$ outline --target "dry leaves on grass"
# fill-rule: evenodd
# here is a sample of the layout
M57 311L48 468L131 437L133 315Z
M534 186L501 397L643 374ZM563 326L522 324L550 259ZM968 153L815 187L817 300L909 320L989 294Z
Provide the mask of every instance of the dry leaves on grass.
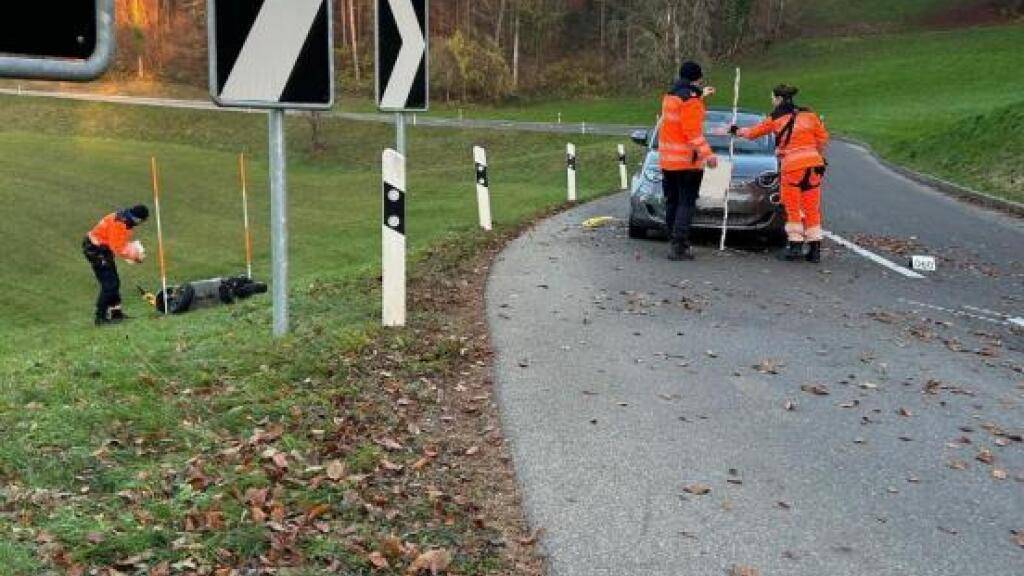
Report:
M406 572L410 576L416 575L427 570L433 576L440 574L447 570L451 562L451 555L447 550L441 549L427 551L417 557L409 567Z

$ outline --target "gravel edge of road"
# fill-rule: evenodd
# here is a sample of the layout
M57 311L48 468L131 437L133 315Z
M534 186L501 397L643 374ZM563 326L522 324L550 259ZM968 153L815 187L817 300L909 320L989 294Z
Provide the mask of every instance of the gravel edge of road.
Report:
M933 189L946 195L969 203L1017 217L1024 218L1024 204L1001 198L966 187L932 175L916 171L888 160L881 156L869 145L862 141L845 136L836 136L835 139L862 149L883 166L892 171L917 183Z

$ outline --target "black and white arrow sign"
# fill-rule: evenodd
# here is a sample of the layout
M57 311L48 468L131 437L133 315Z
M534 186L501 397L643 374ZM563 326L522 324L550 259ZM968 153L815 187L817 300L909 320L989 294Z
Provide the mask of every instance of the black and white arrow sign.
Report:
M429 108L428 38L428 0L377 0L377 94L378 108L383 111L397 112L410 111L425 111Z
M218 105L238 107L328 109L333 105L334 83L331 13L331 0L208 0L210 63L210 92Z

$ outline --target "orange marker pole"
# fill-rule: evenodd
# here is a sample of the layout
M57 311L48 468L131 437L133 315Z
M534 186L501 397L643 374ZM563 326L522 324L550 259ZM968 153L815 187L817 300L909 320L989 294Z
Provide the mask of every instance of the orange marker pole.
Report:
M250 280L253 277L252 268L252 245L248 207L247 192L247 181L244 152L239 155L239 175L241 187L243 209L245 254L247 275Z
M154 200L154 205L156 217L158 246L158 258L160 270L162 291L164 306L164 315L169 314L169 308L167 288L167 279L161 215L158 171L155 157L151 157L151 171Z

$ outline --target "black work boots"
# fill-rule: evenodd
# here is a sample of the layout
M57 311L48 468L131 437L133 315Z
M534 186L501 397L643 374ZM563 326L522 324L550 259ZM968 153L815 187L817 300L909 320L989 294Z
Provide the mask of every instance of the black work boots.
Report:
M671 242L667 258L671 261L691 261L695 259L688 245L675 242Z
M805 261L816 264L821 262L821 241L810 241L806 243L791 241L777 256L779 260L791 262Z

